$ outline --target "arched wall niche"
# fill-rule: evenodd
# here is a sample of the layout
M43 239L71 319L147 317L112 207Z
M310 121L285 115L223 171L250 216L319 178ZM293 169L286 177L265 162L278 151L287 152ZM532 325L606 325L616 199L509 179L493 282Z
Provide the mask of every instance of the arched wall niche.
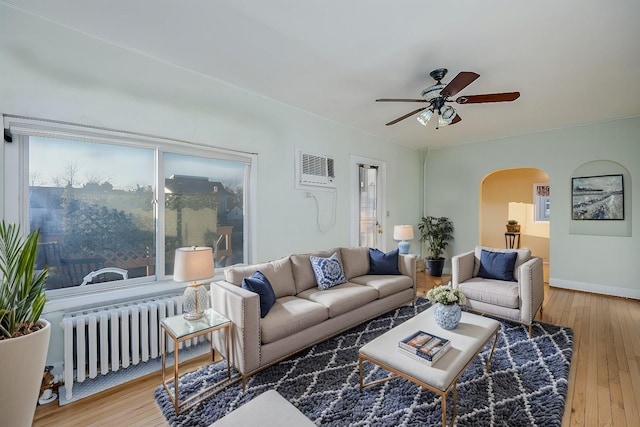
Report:
M575 169L572 174L572 182L574 178L614 175L622 175L623 179L624 215L624 219L620 220L570 220L569 233L577 235L590 235L613 236L631 237L632 233L631 209L632 205L632 182L631 175L627 169L619 163L607 160L599 160L585 163ZM551 215L565 214L572 218L572 212L563 213L555 212ZM572 201L571 206L573 210L573 188L571 182L566 185L571 186Z

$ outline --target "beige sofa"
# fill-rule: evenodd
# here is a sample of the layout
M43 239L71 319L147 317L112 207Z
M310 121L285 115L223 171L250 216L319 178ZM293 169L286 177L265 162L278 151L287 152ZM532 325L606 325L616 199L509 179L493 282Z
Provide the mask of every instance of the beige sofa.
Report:
M473 311L488 314L527 325L531 337L533 321L538 311L542 312L542 305L544 297L543 260L531 255L530 249L500 249L481 246L476 246L475 250L452 257L452 287L463 291L467 298L467 307ZM479 276L481 256L483 250L495 253L517 253L513 271L514 281L497 280Z
M399 275L369 275L369 248L355 247L351 248L341 248L310 254L296 254L275 261L247 266L236 266L225 271L225 280L211 284L212 307L232 321L231 360L236 369L241 373L244 385L246 378L263 368L288 357L299 351L370 319L376 317L400 306L413 304L416 296L416 258L412 256L398 255L398 265ZM347 282L324 290L319 290L310 260L311 255L329 258L333 253L337 254L341 262ZM241 287L243 278L248 277L256 271L261 271L272 285L277 300L264 318L260 317L259 295ZM227 356L229 352L220 334L215 334L214 341L216 349Z

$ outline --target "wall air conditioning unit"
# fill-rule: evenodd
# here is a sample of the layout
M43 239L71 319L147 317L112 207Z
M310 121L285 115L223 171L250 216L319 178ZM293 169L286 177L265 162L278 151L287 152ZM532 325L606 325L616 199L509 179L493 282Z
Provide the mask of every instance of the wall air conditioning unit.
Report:
M327 156L312 154L296 150L296 188L303 188L307 186L313 186L335 188L335 180L334 159Z

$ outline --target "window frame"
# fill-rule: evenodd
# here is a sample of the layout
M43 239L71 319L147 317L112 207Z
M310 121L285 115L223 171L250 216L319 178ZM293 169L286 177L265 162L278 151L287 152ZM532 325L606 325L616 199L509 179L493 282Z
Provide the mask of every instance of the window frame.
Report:
M256 205L257 171L257 154L224 149L207 145L131 132L113 130L54 121L4 115L3 120L4 127L12 137L13 141L4 143L4 168L5 182L1 199L4 206L4 217L7 221L19 223L24 233L29 233L29 175L28 138L33 136L89 142L147 149L154 150L154 179L155 187L154 202L157 207L164 207L164 153L172 153L214 159L238 161L244 164L243 200L244 216L243 262L252 263L255 258L255 227L257 215ZM48 300L73 297L80 295L95 294L116 290L120 293L126 289L130 289L132 294L147 294L169 289L177 290L171 276L165 274L164 246L165 242L165 215L164 208L156 208L154 212L156 224L155 274L150 276L102 283L87 287L71 287L47 291ZM220 277L225 268L217 268L216 278Z
M534 223L546 223L550 222L550 214L547 216L540 213L546 211L544 204L548 202L550 205L550 187L549 183L533 183L533 194L534 216ZM542 187L548 187L548 195L538 195L538 187Z

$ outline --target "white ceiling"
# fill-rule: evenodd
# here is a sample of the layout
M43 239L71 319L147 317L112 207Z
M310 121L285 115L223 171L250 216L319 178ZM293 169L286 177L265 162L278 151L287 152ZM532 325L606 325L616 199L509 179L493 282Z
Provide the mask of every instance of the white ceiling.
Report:
M1 4L40 16L112 44L182 67L329 119L414 148L423 149L498 138L640 115L640 3L636 0L541 0L535 1L465 0L450 1L400 0L196 0L186 1L164 0L1 0ZM454 105L463 120L457 124L437 131L433 122L426 129L412 117L388 127L383 124L426 104L406 103L374 103L375 98L419 98L422 90L433 83L428 72L441 67L450 69L443 83L447 83L461 71L473 71L481 75L459 95L520 91L522 96L512 103Z

